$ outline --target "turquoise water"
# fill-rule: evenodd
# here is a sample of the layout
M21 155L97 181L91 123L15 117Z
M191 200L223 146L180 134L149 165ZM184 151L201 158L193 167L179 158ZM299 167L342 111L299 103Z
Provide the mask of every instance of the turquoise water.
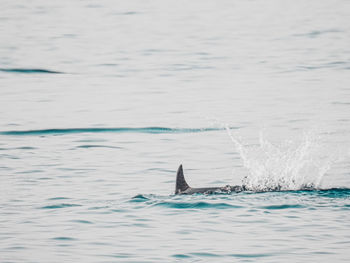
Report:
M0 25L0 262L316 262L348 262L350 239L350 80L349 76L350 64L350 2L345 0L327 1L196 1L77 1L6 1L1 2ZM185 178L191 187L206 187L244 184L248 191L240 193L184 196L174 195L176 170L181 163L184 167Z

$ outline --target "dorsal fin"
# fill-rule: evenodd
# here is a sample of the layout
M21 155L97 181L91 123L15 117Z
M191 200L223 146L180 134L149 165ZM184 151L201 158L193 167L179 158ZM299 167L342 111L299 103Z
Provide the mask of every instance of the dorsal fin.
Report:
M176 179L176 183L175 194L178 194L184 191L189 188L190 188L188 184L186 183L183 172L183 168L182 165L180 165L177 171Z

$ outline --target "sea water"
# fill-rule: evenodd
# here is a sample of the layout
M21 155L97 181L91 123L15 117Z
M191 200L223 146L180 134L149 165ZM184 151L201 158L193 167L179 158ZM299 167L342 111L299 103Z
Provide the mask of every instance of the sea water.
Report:
M307 1L227 1L172 1L168 0L94 1L17 1L1 0L0 8L0 262L348 262L350 258L350 28L350 2L345 0ZM245 184L247 191L239 193L207 195L199 194L188 196L174 195L176 169L182 163L184 167L185 178L191 187L206 187Z

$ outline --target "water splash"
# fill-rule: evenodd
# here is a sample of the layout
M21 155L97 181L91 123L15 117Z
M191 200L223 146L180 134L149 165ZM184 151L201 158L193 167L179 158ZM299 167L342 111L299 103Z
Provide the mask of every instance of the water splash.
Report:
M258 145L250 146L246 146L238 139L233 136L229 127L226 127L227 132L239 153L245 167L248 171L248 175L243 180L243 184L248 189L254 191L289 190L319 189L321 185L324 176L336 160L335 156L331 156L329 153L325 154L324 148L320 142L320 138L311 132L305 133L300 142L288 140L278 145L272 143L266 139L263 132L260 133Z

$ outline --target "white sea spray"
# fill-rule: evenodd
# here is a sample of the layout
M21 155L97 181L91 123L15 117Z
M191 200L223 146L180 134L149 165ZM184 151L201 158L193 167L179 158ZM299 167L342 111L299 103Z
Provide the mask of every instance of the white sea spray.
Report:
M275 144L266 139L264 132L260 132L258 144L251 146L246 145L232 134L230 129L226 124L226 130L242 160L244 167L248 170L248 175L243 178L243 184L248 189L254 191L285 190L295 190L315 188L320 188L324 176L336 160L335 155L330 152L327 152L325 147L321 142L320 137L313 132L305 132L300 140L287 140L279 144Z

